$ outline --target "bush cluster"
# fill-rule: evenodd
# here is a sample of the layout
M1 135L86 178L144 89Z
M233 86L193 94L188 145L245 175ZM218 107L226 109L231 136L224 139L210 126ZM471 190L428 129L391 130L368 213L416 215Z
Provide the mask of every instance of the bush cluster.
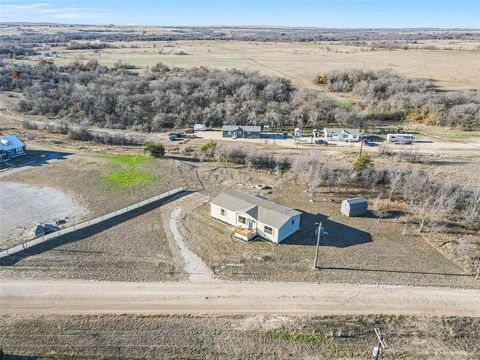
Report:
M480 129L480 95L473 91L462 91L440 92L435 89L431 82L421 79L407 79L388 71L382 71L376 72L372 71L352 70L354 71L335 72L327 75L327 86L329 90L336 92L351 92L360 97L362 110L377 117L395 117L409 121L425 123L424 124L454 127L466 130L473 130Z

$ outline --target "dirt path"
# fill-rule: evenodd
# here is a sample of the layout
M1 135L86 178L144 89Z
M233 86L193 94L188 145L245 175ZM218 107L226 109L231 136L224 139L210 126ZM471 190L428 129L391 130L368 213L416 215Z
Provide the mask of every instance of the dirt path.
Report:
M200 283L184 282L148 283L69 281L3 280L0 283L0 315L13 314L90 314L113 313L190 314L391 314L412 314L447 316L461 316L480 317L480 290L468 290L444 288L333 284L324 284L272 282L225 282L221 281Z
M177 221L181 213L181 207L175 207L172 212L169 221L169 228L173 235L175 241L178 246L183 257L185 262L184 272L189 275L189 280L194 282L203 281L214 281L213 272L209 268L202 260L201 258L191 251L188 248L185 244L177 226Z

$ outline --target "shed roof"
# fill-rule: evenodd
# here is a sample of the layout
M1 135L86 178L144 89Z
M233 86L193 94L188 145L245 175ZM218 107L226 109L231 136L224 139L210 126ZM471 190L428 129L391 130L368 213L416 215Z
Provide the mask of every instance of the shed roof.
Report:
M213 204L225 208L231 211L239 212L243 212L248 214L259 221L272 227L279 228L287 222L293 217L301 214L301 212L292 209L272 202L268 200L259 198L236 190L232 190L219 195L210 202Z
M231 131L240 128L246 131L255 132L261 132L261 126L252 126L234 125L223 125L222 130L225 131Z
M26 146L26 144L15 135L10 135L8 136L0 137L0 150L2 150L6 151Z
M343 201L349 204L350 208L361 207L368 206L368 200L362 197L356 197L358 198L354 198L343 200Z

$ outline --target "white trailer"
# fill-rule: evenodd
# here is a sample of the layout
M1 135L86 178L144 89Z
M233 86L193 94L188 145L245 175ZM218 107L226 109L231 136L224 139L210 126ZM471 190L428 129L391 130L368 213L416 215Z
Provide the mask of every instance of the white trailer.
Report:
M414 142L415 142L415 136L412 134L387 134L387 141L400 144L410 144Z
M193 128L194 130L195 131L205 131L207 130L207 126L204 124L202 124L198 123L200 124L195 124Z

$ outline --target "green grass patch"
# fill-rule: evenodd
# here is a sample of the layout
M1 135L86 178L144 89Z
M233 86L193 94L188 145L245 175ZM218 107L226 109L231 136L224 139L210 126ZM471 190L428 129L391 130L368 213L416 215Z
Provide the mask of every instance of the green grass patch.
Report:
M337 106L338 106L342 108L349 109L351 108L353 104L350 100L344 99L340 99L336 101Z
M127 166L134 167L140 164L153 160L153 158L139 155L135 156L125 155L108 155L109 159L110 162L114 165L123 165Z
M117 171L113 172L109 174L104 177L104 181L110 186L118 188L130 188L148 184L154 181L156 177L147 173L134 170L130 169L131 170Z
M293 343L307 344L312 345L323 345L328 342L329 339L325 337L312 334L292 333L284 331L278 330L267 331L262 336L268 339L272 339L286 341Z

